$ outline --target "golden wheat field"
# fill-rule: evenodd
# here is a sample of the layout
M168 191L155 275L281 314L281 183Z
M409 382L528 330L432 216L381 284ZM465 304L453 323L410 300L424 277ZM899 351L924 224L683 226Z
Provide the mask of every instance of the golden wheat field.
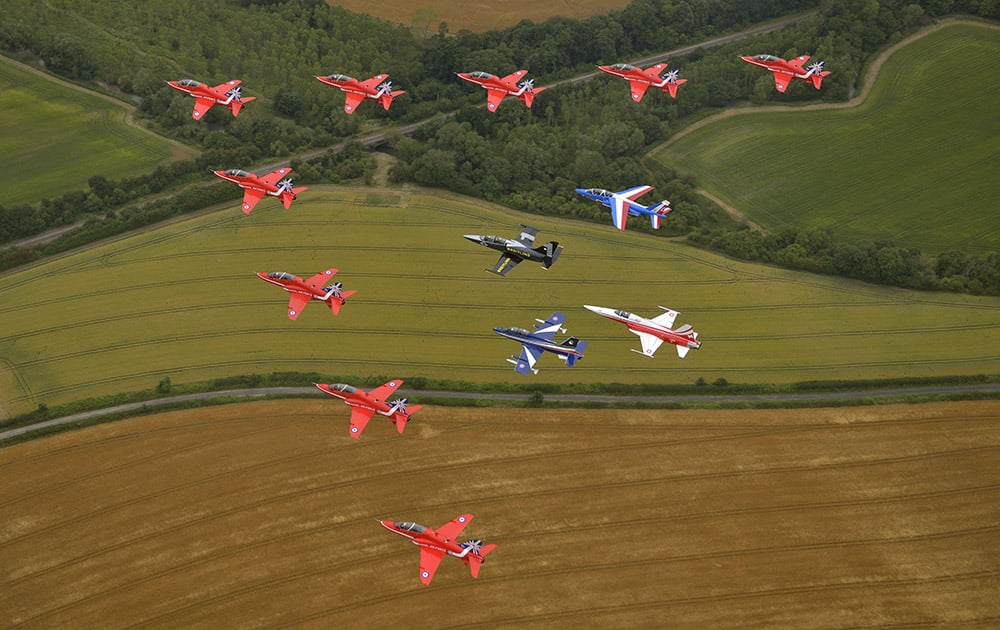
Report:
M1000 621L1000 404L994 401L800 410L524 410L427 407L416 414L403 437L376 418L357 442L348 438L348 407L331 400L257 402L159 414L70 432L1 450L0 627L177 628L264 627L334 628L797 627L819 628L988 626ZM418 582L418 548L382 529L375 519L414 520L436 528L464 511L476 516L463 535L499 545L474 581L460 562L446 557L429 588Z

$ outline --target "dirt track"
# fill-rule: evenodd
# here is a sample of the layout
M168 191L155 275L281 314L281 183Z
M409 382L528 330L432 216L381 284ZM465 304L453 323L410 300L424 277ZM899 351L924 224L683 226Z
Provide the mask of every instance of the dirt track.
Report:
M429 627L512 625L520 627L717 627L788 626L822 628L904 624L995 624L1000 618L1000 422L1000 402L974 402L787 411L606 411L425 408L401 438L386 424L373 421L359 442L347 438L348 409L334 400L259 402L164 414L72 432L0 450L4 522L0 537L0 623L18 627L220 627L243 626L368 627L411 626L416 618ZM467 510L477 516L465 534L500 545L476 582L459 562L445 560L431 588L417 580L417 549L378 527L375 518L412 519L434 527Z

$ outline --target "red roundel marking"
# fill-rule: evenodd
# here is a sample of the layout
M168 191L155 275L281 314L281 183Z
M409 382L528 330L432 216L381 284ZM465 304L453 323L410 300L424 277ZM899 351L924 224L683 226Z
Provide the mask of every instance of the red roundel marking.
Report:
M351 427L351 429L350 429L352 433L356 433L358 432L358 428L356 427Z
M422 577L425 578L429 577L429 573L427 571L423 571L421 574Z
M460 517L459 517L458 521L461 523L464 523L466 520L464 516Z
M391 381L389 384L390 386L394 386L396 385L395 381Z

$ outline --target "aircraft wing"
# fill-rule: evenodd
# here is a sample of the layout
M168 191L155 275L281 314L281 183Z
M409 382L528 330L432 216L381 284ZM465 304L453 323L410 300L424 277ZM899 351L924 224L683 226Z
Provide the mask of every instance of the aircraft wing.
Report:
M634 201L648 192L654 189L652 186L642 185L616 193L616 194L629 200L630 201Z
M213 87L209 89L220 98L225 99L228 92L241 84L241 80L232 80Z
M520 259L510 256L504 253L499 258L495 266L491 271L499 275L503 276L517 265L520 261Z
M305 283L309 287L317 290L321 290L329 279L337 273L339 269L331 268L319 273L308 279Z
M264 195L264 192L259 190L248 189L244 189L244 196L242 210L244 214L249 214Z
M661 339L653 335L647 333L643 333L632 331L639 336L642 346L642 353L647 356L652 357L663 342Z
M811 57L808 55L803 55L788 61L789 65L800 70L804 64Z
M454 540L467 526L473 518L473 514L464 514L457 517L448 523L435 530L438 535L447 540Z
M266 184L270 185L274 185L281 179L286 176L291 172L291 168L281 168L260 177L260 180Z
M196 97L195 103L192 115L193 119L200 119L215 103L215 101L203 98Z
M290 293L290 299L288 309L288 318L295 321L299 315L311 298L300 293Z
M616 196L611 199L612 203L611 207L613 223L619 229L624 231L625 229L628 212L628 202L620 197Z
M421 546L420 549L420 580L425 585L429 585L434 576L443 556L443 552L431 550Z
M344 109L346 113L351 113L364 100L365 96L359 93L347 91Z
M529 244L533 244L536 235L538 230L536 228L522 224L521 227L523 228L521 233L519 239L522 243Z
M673 310L666 310L665 312L651 319L651 321L664 326L668 328L672 328L674 322L679 313Z
M792 74L778 71L773 71L773 74L775 82L775 86L778 91L784 93L793 76Z
M400 379L395 379L384 384L368 392L369 398L385 401L402 385L403 381Z
M488 107L489 111L495 111L506 95L506 92L499 91L491 88L487 88L488 98Z
M515 372L522 374L527 374L533 367L544 351L539 348L522 343L522 352L515 366Z
M636 102L640 102L648 87L647 83L630 79L629 82L631 90L631 97Z
M355 439L359 437L374 413L373 411L352 406L352 412L350 422L350 436Z
M382 81L389 76L385 74L380 74L361 82L361 84L367 88L374 90Z
M565 316L561 313L555 312L544 322L536 326L536 331L537 335L543 338L547 341L551 341L556 332L560 328L560 324L565 321Z
M514 90L519 89L517 85L517 80L526 74L527 70L522 69L514 72L507 76L500 79L501 83Z

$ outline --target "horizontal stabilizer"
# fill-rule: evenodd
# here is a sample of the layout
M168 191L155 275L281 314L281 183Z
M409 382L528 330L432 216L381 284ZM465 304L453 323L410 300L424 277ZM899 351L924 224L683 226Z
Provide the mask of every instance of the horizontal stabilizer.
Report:
M467 556L471 574L473 578L478 578L481 565L485 560L485 558L490 552L496 548L495 544L484 545L480 550L479 555L471 554Z

